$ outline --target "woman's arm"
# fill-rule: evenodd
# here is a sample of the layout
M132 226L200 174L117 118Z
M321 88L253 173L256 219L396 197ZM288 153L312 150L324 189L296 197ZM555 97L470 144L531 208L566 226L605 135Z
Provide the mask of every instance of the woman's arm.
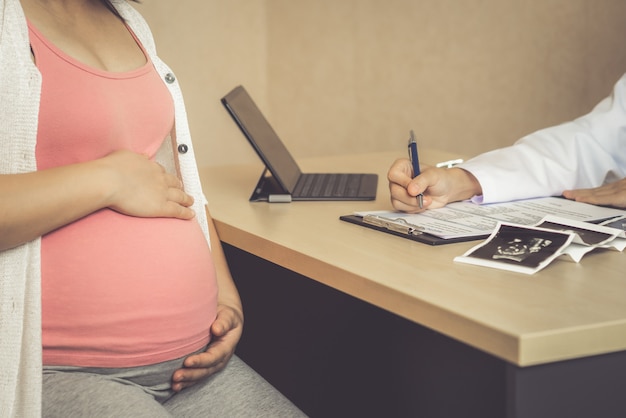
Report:
M211 326L211 341L206 351L196 355L189 356L184 362L184 366L173 374L172 381L172 390L179 391L186 387L190 386L224 368L234 353L243 331L243 310L238 291L233 280L212 218L207 209L207 215L211 240L211 250L216 270L219 291L218 296L218 310L216 319Z
M234 282L229 268L227 262L215 224L207 208L206 212L210 232L211 242L211 250L214 263L216 270L219 291L218 300L218 305L228 306L232 309L238 318L242 326L243 322L243 312L242 303L238 291Z
M127 151L118 151L98 160L24 174L0 175L0 251L18 246L103 208L107 207L130 216L149 217L170 217L189 219L195 215L189 207L194 200L182 190L182 185L178 178L165 172L161 166L149 160L146 156Z

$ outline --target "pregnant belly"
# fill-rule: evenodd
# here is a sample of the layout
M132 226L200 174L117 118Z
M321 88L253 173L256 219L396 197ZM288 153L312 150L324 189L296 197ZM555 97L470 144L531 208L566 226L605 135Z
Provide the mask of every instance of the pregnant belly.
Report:
M110 367L129 367L169 360L182 356L206 344L209 339L209 328L216 315L217 289L214 268L208 244L197 222L163 218L141 218L129 217L107 209L101 211L47 235L42 240L42 309L44 364Z

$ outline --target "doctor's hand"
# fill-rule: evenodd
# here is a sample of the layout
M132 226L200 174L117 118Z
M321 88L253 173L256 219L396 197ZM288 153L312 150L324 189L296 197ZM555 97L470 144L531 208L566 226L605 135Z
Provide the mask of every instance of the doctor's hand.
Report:
M243 327L243 314L238 310L226 305L218 305L218 309L217 316L211 327L211 331L212 339L207 348L204 352L187 357L184 361L182 368L175 371L172 377L172 389L177 392L185 388L193 385L224 368L234 353L237 344L242 335Z
M605 205L626 208L626 178L625 178L618 181L595 188L585 189L569 190L563 191L563 196L569 199L581 202L598 205Z
M420 175L411 179L412 170L410 161L405 158L395 160L388 172L388 179L392 205L397 210L412 213L417 213L427 209L433 209L442 207L451 202L468 199L483 192L480 185L474 176L465 170L458 168L438 168L425 166ZM423 193L423 208L420 209L417 195Z

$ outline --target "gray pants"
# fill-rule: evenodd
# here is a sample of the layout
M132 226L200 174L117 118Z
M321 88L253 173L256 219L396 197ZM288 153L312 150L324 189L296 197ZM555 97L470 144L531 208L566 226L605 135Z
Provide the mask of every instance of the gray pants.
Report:
M174 371L181 367L184 358L148 366L128 368L90 368L45 366L43 373L43 417L81 418L85 417L102 418L117 418L204 417L304 417L303 413L259 375L235 355L224 370L178 393L170 391L171 377Z

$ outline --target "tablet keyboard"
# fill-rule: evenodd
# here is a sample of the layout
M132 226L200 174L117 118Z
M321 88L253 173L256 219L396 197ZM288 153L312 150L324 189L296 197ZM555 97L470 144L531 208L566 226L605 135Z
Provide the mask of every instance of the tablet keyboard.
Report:
M310 198L339 197L343 196L348 197L354 197L358 196L363 174L337 173L315 173L311 174L302 174L302 175L294 191L293 195L303 198Z

